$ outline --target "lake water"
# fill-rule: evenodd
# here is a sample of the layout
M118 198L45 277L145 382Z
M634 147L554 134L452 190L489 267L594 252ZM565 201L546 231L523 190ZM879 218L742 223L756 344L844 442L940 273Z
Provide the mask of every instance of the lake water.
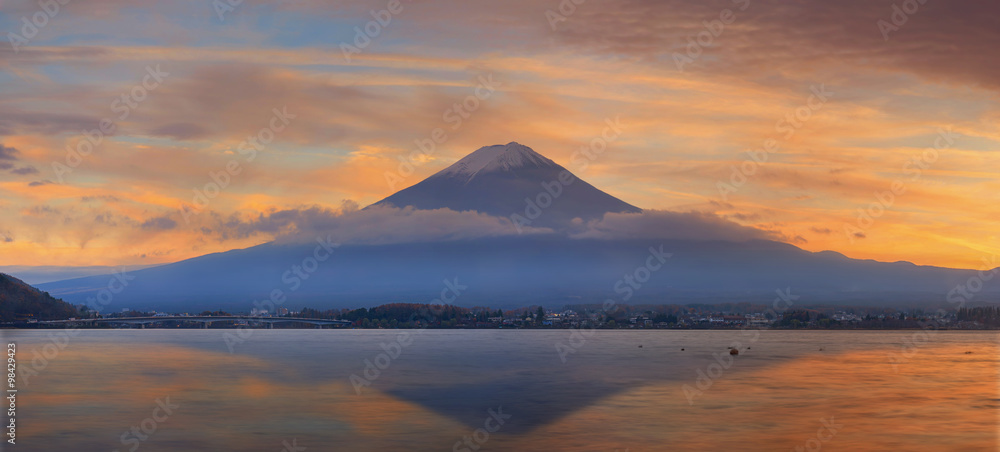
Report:
M4 340L18 347L17 443L6 451L316 451L337 450L542 451L561 450L614 451L679 450L979 450L1000 451L1000 335L996 332L920 332L722 331L598 331L587 337L571 337L567 330L426 330L399 337L405 330L254 330L250 337L236 339L235 330L78 330L60 350L49 336L66 332L3 330ZM741 350L730 364L729 345Z

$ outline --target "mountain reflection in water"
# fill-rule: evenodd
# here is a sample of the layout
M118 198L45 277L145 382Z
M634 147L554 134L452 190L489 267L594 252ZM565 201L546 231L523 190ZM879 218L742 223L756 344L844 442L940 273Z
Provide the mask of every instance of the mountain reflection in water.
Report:
M365 360L373 360L401 330L258 330L230 354L223 337L227 330L83 330L37 374L20 378L17 451L127 451L120 436L149 417L160 399L178 406L136 450L280 451L290 443L311 450L453 450L456 443L483 427L491 409L511 416L487 439L480 450L546 451L551 450L793 450L797 447L830 450L997 450L1000 445L1000 358L997 332L937 332L915 348L903 349L915 332L873 332L763 331L755 342L738 331L599 331L562 362L555 344L569 342L569 331L426 331L412 335L412 341L358 396L349 379L353 375L364 376ZM5 331L5 338L17 343L22 371L49 340L46 331ZM709 384L700 374L716 375L733 341L739 341L743 352ZM901 356L912 355L894 366L889 355Z

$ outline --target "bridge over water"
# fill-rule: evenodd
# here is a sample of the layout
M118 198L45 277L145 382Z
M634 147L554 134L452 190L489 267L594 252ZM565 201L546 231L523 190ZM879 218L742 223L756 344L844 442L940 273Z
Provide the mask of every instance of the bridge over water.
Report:
M85 319L42 321L36 322L40 324L92 324L101 323L137 325L141 328L148 324L169 321L200 322L207 328L210 323L222 321L245 321L249 323L266 323L270 329L274 323L307 323L315 325L320 328L325 325L345 326L353 323L345 320L337 320L285 317L276 317L238 316L164 316L142 317L130 317Z

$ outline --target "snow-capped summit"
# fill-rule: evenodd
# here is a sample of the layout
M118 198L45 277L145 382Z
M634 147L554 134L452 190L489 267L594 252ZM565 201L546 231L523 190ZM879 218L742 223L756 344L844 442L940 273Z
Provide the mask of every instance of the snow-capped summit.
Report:
M495 145L483 147L464 157L454 164L431 177L466 177L466 182L472 180L477 174L501 171L514 171L521 168L555 168L559 165L529 148L516 142L511 142L505 145Z
M390 205L402 208L409 206L425 210L447 208L458 211L473 211L510 218L514 213L531 219L530 226L561 228L577 217L586 220L601 218L605 213L638 212L642 210L612 196L573 176L567 179L563 172L570 173L566 169L528 147L515 142L506 144L482 147L445 169L412 186L390 196L374 205ZM545 204L537 217L530 203Z

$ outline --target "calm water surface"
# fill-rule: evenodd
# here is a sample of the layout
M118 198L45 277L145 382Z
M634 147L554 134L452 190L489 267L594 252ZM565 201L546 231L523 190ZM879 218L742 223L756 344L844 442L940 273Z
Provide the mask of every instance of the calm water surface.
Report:
M995 332L935 332L913 346L914 331L862 332L709 331L600 331L587 338L571 337L569 331L411 331L394 359L381 355L385 344L393 356L401 330L256 330L231 350L224 336L236 330L81 330L50 360L38 358L57 331L3 331L4 341L18 343L21 378L18 396L17 444L6 451L283 451L290 445L310 451L343 450L576 450L599 451L690 450L1000 450L1000 335ZM145 440L122 439L134 425ZM489 410L502 410L504 425L490 420ZM386 367L377 374L366 368L365 360ZM356 393L352 374L369 382ZM742 350L730 364L729 345ZM155 409L169 398L170 414ZM474 447L459 444L466 436ZM561 342L566 360L556 350Z

